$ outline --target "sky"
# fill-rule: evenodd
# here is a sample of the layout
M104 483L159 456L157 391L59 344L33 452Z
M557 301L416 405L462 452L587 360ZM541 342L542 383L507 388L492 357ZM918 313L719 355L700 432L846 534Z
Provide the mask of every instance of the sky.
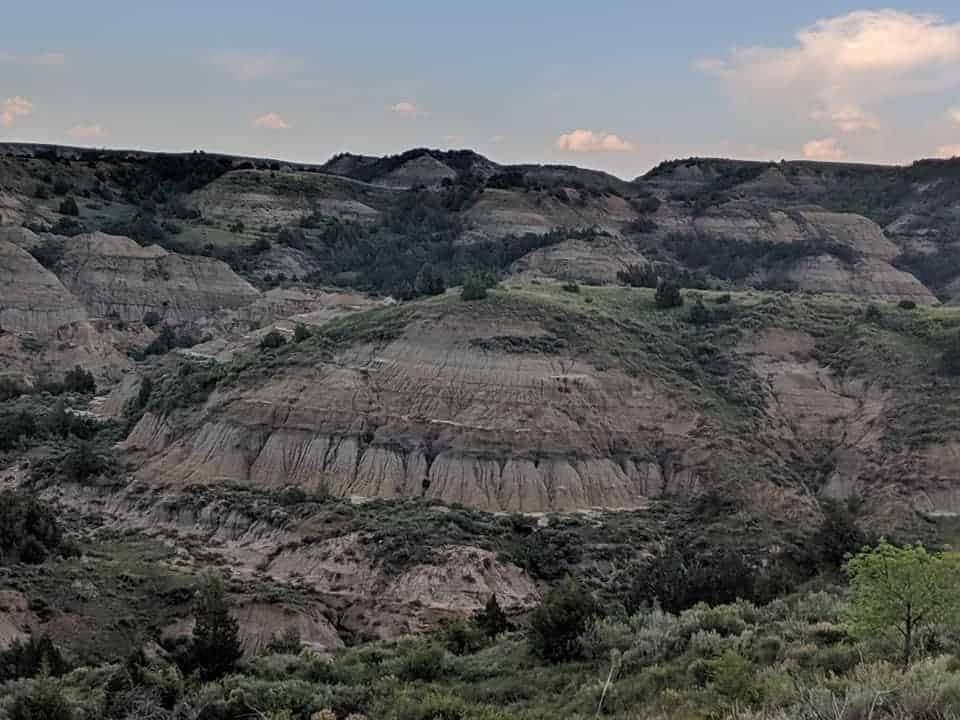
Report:
M486 0L482 2L423 0L263 0L134 2L130 0L5 2L0 47L0 140L175 151L203 150L321 163L337 152L389 155L413 147L472 148L498 162L570 163L635 178L662 160L691 156L905 163L924 157L960 155L960 3L903 1L888 7L816 0L794 3L753 0L647 1Z

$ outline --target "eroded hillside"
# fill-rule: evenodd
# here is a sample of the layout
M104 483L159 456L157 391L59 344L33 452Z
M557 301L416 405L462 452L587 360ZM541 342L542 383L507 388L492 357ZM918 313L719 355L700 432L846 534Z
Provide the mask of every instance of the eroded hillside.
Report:
M960 314L940 302L953 300L954 163L921 163L909 168L691 160L665 164L633 182L567 166L501 166L473 153L417 150L384 159L344 155L321 167L206 155L173 156L4 145L0 166L0 344L6 431L0 439L0 478L65 510L88 555L104 539L121 559L97 558L93 571L68 556L47 575L18 568L6 578L18 588L0 613L3 638L41 627L66 643L81 625L116 649L128 641L115 609L128 602L154 635L186 629L184 588L212 561L231 568L243 629L253 646L292 621L315 647L329 649L363 638L395 636L479 609L492 594L514 615L535 605L544 587L569 571L613 598L636 569L674 543L708 558L731 549L759 567L783 565L791 579L808 577L820 561L824 507L839 499L863 529L908 538L943 536L945 519L958 513ZM678 286L682 305L657 301L657 284ZM458 284L491 287L484 299L463 300ZM29 607L30 593L50 600L49 614Z

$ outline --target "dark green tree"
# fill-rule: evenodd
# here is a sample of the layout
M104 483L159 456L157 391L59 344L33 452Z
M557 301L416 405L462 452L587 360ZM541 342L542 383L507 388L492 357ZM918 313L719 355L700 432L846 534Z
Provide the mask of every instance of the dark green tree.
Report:
M955 376L960 375L960 333L956 333L949 338L947 346L941 357L941 361L943 369L948 375Z
M417 275L414 285L414 291L417 296L429 296L438 295L444 293L446 289L446 284L444 278L435 268L432 264L426 263L420 269Z
M296 324L294 332L294 342L299 343L304 341L311 337L311 334L309 330L305 325L301 324Z
M283 334L276 330L271 330L260 339L259 346L260 349L275 349L282 346L287 342Z
M72 197L67 197L60 203L59 210L60 214L73 217L79 216L79 208L74 198Z
M15 695L8 711L9 720L72 720L76 715L72 706L66 699L57 681L50 678L46 678Z
M484 608L476 613L474 617L474 624L478 626L487 637L491 639L495 638L500 634L507 631L511 628L511 624L499 604L495 595L491 594Z
M679 284L669 279L661 279L657 286L655 297L655 303L658 308L667 309L681 306L683 302Z
M534 654L549 662L561 662L578 658L582 652L581 638L591 621L601 614L595 598L581 585L568 575L548 592L541 603L532 613L528 638L529 645Z
M198 590L194 602L195 625L193 631L190 653L192 666L203 678L215 679L231 671L243 653L237 620L231 615L222 580L211 575Z

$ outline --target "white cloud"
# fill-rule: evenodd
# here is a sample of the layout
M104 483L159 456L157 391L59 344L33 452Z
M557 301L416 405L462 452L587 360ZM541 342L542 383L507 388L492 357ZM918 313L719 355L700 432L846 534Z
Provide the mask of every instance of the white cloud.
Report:
M288 129L292 126L282 116L274 112L270 112L260 116L254 120L255 127L274 130L279 130Z
M950 144L938 147L935 155L939 158L945 158L947 159L956 157L960 157L960 143L956 144Z
M0 53L0 62L14 63L20 65L53 66L61 66L66 64L66 57L63 53L55 52L47 52L34 55L18 55L7 53Z
M834 138L824 138L807 142L803 147L803 156L808 159L815 160L840 160L846 157L846 153L838 144Z
M421 110L415 103L407 101L402 101L391 106L387 109L395 113L409 116L422 114Z
M16 122L18 118L29 115L33 109L33 104L29 101L19 96L15 96L10 98L5 99L0 107L0 125L6 127L10 127Z
M241 81L250 81L264 78L269 76L293 72L299 68L300 63L290 59L280 57L272 53L257 53L235 51L221 53L213 56L212 60L213 64L225 70Z
M949 112L949 116L955 123L960 124L960 108L952 108Z
M501 143L505 141L506 137L503 135L495 135L491 137L491 142L496 143Z
M811 119L825 121L845 133L853 133L865 130L879 130L879 122L871 115L866 113L860 108L852 104L829 110L817 110L810 114Z
M70 129L67 134L71 137L77 139L92 139L105 137L107 134L101 125L99 123L90 125L79 125Z
M557 147L563 150L573 152L596 152L600 151L629 152L635 150L634 145L615 134L582 129L577 129L571 132L563 134L556 141Z
M884 100L919 93L939 92L960 83L960 23L948 23L938 16L889 10L868 11L864 10L821 20L795 34L796 42L788 47L750 47L733 49L725 59L703 59L696 67L727 82L735 97L748 102L767 99L781 112L796 113L827 123L840 132L849 133L878 129L879 123L865 108Z

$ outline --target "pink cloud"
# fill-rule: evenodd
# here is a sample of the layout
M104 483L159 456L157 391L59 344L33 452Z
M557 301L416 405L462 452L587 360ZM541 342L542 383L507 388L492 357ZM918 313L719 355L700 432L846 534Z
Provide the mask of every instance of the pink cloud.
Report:
M254 123L255 127L273 130L283 130L288 129L292 126L282 116L274 112L270 112L255 118Z
M90 125L79 125L70 129L67 134L71 137L77 139L92 139L105 137L107 134L100 124L94 124Z
M635 150L634 145L615 134L582 129L577 129L571 132L563 134L557 139L556 144L558 148L571 152L597 152L601 151L614 152L629 152Z
M16 96L5 99L0 107L0 125L7 127L11 126L20 118L29 115L33 109L33 104L29 101L19 96Z
M834 138L824 138L810 141L803 145L803 154L805 158L813 160L840 160L846 157L846 153L838 144Z

